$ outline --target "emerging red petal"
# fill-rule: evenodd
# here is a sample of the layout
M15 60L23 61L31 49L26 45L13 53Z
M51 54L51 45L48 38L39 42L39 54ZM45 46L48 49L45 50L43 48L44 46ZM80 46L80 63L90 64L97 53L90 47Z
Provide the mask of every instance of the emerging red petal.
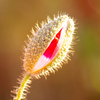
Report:
M63 28L61 28L60 31L59 31L51 42L49 46L47 48L43 54L39 59L33 68L33 70L34 72L39 70L43 68L49 63L50 63L51 60L55 57L59 50L62 43L62 39L64 35L62 32Z
M51 61L52 57L53 59L52 54L54 57L56 53L53 55L54 52L57 48L57 43L58 43L61 33L62 28L56 35L52 41L49 46L46 50L43 55L47 58L49 58ZM59 50L59 46L58 48ZM57 51L58 51L58 50L57 50Z

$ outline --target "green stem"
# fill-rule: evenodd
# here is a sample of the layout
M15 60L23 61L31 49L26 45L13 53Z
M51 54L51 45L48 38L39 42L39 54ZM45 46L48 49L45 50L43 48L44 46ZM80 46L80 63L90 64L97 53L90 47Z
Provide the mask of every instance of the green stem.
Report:
M15 100L20 100L26 97L24 97L25 95L25 93L24 93L26 90L28 83L30 83L30 81L31 75L27 73L26 73L21 83L16 96L14 99Z

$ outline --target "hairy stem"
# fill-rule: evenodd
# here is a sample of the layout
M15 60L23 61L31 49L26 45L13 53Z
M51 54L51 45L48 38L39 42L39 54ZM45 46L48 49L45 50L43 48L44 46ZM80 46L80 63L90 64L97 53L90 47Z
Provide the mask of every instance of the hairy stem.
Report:
M16 97L15 96L14 100L20 100L25 98L26 93L24 93L28 91L27 90L28 85L31 81L30 82L31 75L27 73L26 73L22 81L21 80L20 88L19 86L18 91Z

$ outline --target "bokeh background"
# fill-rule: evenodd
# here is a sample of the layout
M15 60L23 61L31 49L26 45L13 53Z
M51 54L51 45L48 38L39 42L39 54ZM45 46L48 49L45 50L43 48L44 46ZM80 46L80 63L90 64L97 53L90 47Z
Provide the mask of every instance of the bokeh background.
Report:
M47 15L49 15L52 19L53 17L53 13L57 15L58 11L66 12L68 14L76 20L76 27L78 27L78 29L76 29L76 35L74 36L79 37L73 42L77 43L74 46L75 53L74 56L71 56L71 61L67 64L62 67L56 74L52 74L48 77L46 81L44 77L38 80L33 80L31 85L30 92L27 97L28 100L100 100L100 0L0 0L0 100L8 100L12 99L10 91L13 90L13 86L17 85L17 79L22 72L22 63L21 59L22 55L22 46L25 45L24 41L27 40L27 34L31 35L30 31L33 26L34 29L34 26L37 21L40 22L46 19Z

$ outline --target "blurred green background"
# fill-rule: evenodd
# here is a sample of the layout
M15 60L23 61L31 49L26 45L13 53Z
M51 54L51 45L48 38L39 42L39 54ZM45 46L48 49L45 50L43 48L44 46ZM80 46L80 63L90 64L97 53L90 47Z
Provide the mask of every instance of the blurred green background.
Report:
M57 15L58 11L67 12L70 16L75 18L76 22L76 27L79 27L76 31L76 35L74 36L79 37L73 42L77 43L74 46L75 53L74 56L71 56L71 61L67 64L62 67L56 74L51 74L46 81L44 77L38 80L33 80L31 85L30 92L28 95L27 99L30 100L100 100L100 0L0 0L0 100L7 100L11 99L11 92L9 91L13 90L13 86L17 85L16 83L19 76L22 72L22 64L23 64L21 60L22 54L22 46L25 45L24 41L27 40L27 34L31 35L30 31L33 26L34 29L34 26L37 21L40 22L46 19L47 15L49 15L52 19L53 17L53 13Z

